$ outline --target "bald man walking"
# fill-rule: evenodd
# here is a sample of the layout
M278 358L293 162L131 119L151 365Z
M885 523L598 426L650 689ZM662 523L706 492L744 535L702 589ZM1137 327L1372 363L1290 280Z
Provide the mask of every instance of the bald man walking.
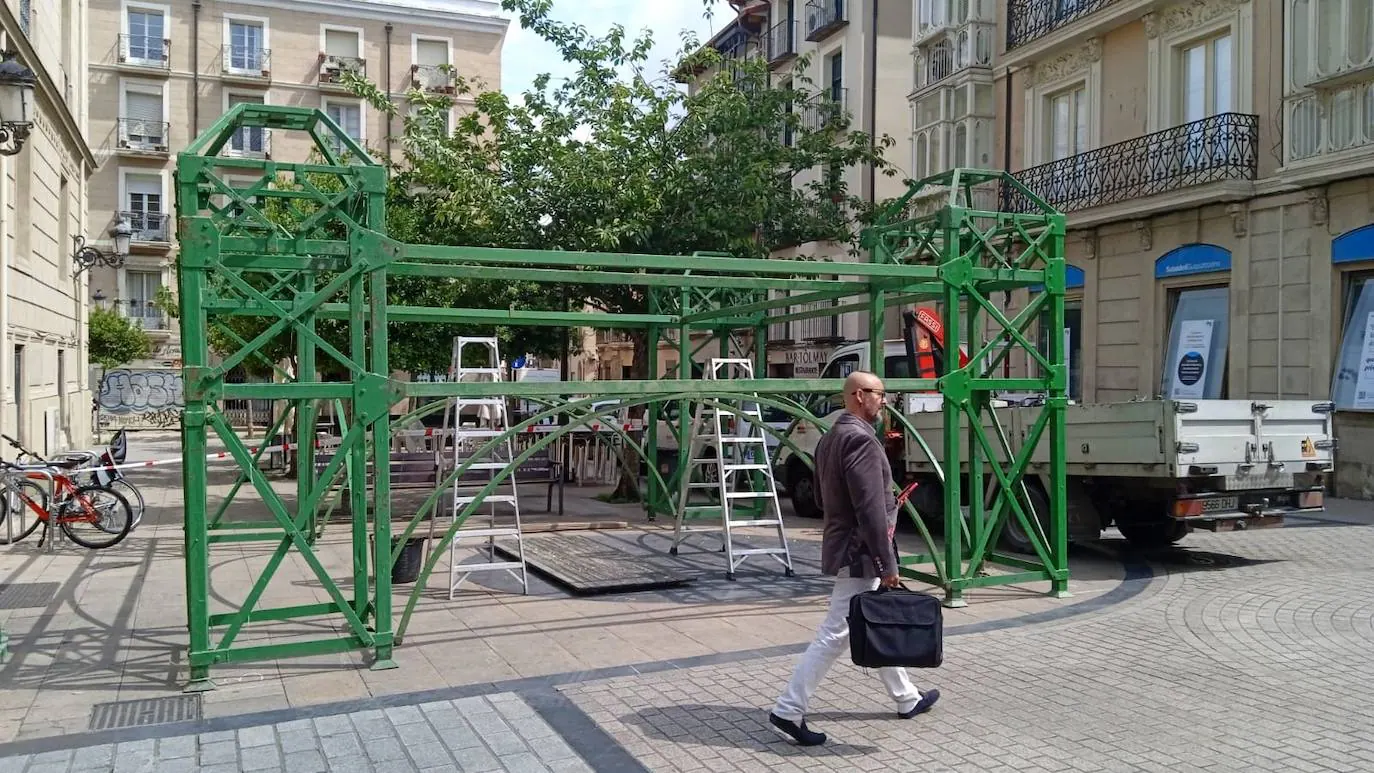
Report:
M836 577L827 614L811 644L801 657L783 694L779 697L769 719L772 726L801 745L813 746L825 743L826 734L810 730L804 722L810 700L819 683L848 644L849 632L847 617L851 598L859 593L899 585L898 565L893 543L897 511L892 489L892 472L882 444L875 432L874 423L883 410L885 394L882 381L874 374L860 371L852 373L844 383L845 410L819 442L815 454L816 496L824 514L822 573ZM904 719L927 712L939 699L939 691L933 688L922 695L902 668L881 668L880 678L897 707L897 715Z

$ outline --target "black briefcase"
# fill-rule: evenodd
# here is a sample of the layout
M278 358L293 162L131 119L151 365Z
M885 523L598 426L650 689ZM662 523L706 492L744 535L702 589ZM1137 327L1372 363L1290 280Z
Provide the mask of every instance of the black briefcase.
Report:
M928 594L909 590L903 586L895 589L882 588L857 594L851 598L848 618L852 662L864 668L894 667L933 668L941 666L943 653L942 643L943 633L942 605L937 598Z

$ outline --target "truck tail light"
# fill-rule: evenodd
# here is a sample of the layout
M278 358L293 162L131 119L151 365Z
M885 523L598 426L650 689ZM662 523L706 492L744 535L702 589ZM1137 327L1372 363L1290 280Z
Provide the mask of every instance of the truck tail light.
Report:
M1202 499L1179 499L1174 502L1173 513L1175 517L1190 517L1203 515L1204 509Z

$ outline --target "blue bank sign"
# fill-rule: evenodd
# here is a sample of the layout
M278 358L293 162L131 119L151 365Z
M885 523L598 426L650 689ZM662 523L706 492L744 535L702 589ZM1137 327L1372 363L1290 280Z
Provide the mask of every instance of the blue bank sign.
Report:
M1231 252L1225 249L1211 244L1195 244L1178 247L1156 260L1155 267L1155 275L1157 279L1217 272L1229 272L1231 268Z

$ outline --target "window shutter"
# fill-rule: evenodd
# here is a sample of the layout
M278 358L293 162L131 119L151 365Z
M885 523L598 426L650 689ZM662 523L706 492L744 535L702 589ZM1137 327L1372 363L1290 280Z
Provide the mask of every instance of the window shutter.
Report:
M330 29L325 31L326 54L336 56L351 57L360 58L358 34L354 32Z
M448 45L445 41L429 40L417 40L416 63L422 65L441 65L448 64Z

